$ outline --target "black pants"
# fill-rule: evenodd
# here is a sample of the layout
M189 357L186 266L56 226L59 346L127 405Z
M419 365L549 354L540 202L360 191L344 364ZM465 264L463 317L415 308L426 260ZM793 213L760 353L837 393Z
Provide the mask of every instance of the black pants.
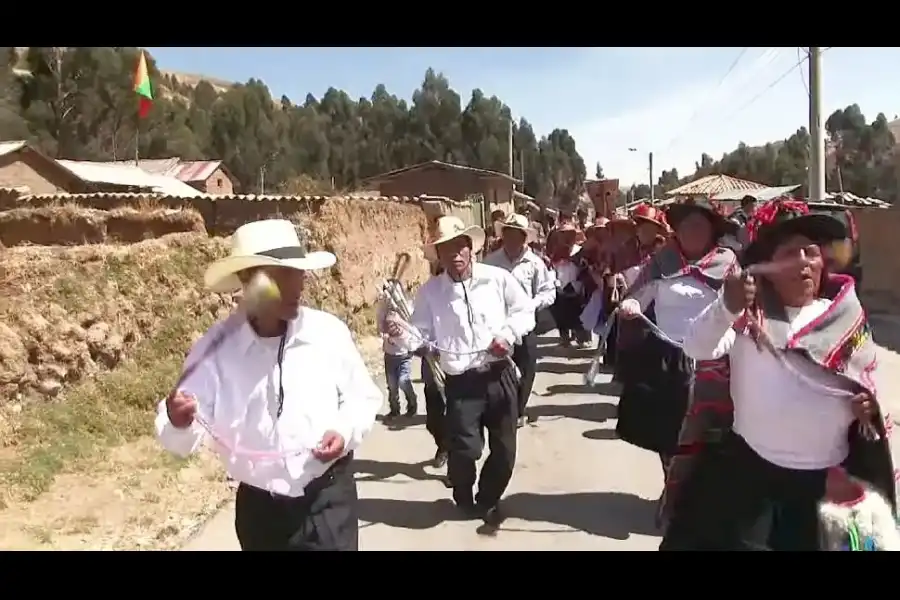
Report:
M449 450L447 475L452 486L454 499L461 504L471 504L473 488L476 481L476 462L481 456L484 444L484 429L487 433L490 453L483 466L478 483L478 495L474 500L484 507L490 508L496 506L505 491L512 476L516 455L518 381L512 364L507 361L494 362L484 373L474 370L447 377L446 383Z
M588 342L591 338L590 332L585 330L580 317L586 303L581 295L560 293L550 309L559 332L562 341L567 342L574 336L577 342Z
M523 337L521 344L515 345L512 358L520 372L520 378L518 390L518 413L519 417L525 416L526 406L532 392L536 373L536 364L537 360L536 351L536 336L533 334L529 334Z
M348 455L338 461L323 475L308 485L304 496L297 498L279 495L242 483L237 489L235 527L241 549L245 551L278 551L282 550L301 551L358 551L358 501L356 485L351 467L352 455Z
M426 414L426 429L432 437L438 450L441 451L446 450L447 445L446 434L446 404L434 378L433 372L427 361L423 357L421 368L421 376L424 386L424 390Z
M691 475L682 483L665 536L660 546L661 551L709 550L713 551L746 550L776 550L811 551L819 549L817 502L825 495L825 470L796 470L779 467L766 461L752 450L739 435L731 433L720 443L708 445L701 453ZM773 517L778 514L778 528L773 530Z

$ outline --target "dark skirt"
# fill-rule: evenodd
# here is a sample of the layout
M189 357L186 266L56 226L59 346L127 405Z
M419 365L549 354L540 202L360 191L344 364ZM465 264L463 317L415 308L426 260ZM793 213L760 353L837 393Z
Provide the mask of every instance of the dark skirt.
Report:
M553 318L558 329L562 331L579 331L584 329L581 320L581 314L586 304L585 300L581 294L565 294L560 292L556 300L551 308Z
M623 440L633 445L665 455L672 455L677 447L678 437L688 404L692 371L692 363L684 354L682 350L667 343L650 333L630 331L641 326L646 331L646 326L638 322L618 320L620 340L624 335L629 338L628 343L619 344L616 359L616 378L623 386L618 405L617 435Z

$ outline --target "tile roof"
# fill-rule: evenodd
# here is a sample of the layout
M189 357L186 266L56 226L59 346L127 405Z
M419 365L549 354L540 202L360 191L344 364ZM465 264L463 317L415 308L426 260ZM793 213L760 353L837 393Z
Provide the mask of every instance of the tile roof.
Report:
M424 201L443 201L455 204L464 204L444 198L430 196L412 197L382 196L378 197L360 196L352 194L331 196L323 195L304 195L296 196L274 195L235 195L201 194L195 190L194 197L207 199L213 202L234 201L273 202L322 202L332 199L340 199L363 200L384 202L417 203ZM99 200L112 202L117 201L153 198L160 200L172 199L177 200L190 199L184 196L155 193L125 192L115 193L99 192L84 194L45 194L28 196L34 199L44 201L71 201L81 199Z

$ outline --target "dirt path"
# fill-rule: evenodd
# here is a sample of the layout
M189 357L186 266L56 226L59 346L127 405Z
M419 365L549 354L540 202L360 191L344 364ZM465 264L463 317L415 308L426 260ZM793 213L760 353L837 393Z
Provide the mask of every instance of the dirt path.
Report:
M477 536L474 522L457 521L447 491L430 468L421 466L433 455L434 447L421 422L397 432L378 425L357 459L361 515L360 545L362 550L656 550L659 540L653 524L654 502L661 488L661 470L656 456L614 439L615 396L611 385L601 385L589 391L580 384L588 359L588 352L559 350L549 336L540 341L544 357L540 360L533 405L540 418L538 425L520 430L518 461L505 506L511 516L497 537ZM239 550L233 528L233 505L228 505L183 549L188 550ZM883 400L895 417L900 417L900 355L881 347L878 382ZM887 323L879 328L879 341L892 348L897 337Z

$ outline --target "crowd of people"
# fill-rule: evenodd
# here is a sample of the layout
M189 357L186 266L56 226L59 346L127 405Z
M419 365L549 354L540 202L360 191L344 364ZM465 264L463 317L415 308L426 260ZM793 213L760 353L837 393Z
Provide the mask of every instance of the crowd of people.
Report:
M890 422L879 405L873 377L876 367L874 343L851 277L840 274L848 231L831 216L809 214L805 203L782 198L759 205L749 196L730 220L709 202L692 201L663 208L642 204L629 215L588 219L584 212L539 223L519 214L497 215L487 230L448 216L438 218L424 250L433 274L418 290L406 319L388 302L381 307L378 320L384 346L389 422L402 419L401 394L409 416L419 409L411 378L412 356L430 356L421 362L428 429L435 441L434 465L447 468L447 484L459 509L495 528L503 522L502 500L516 463L517 429L527 423L536 367L535 337L557 328L561 346L590 347L598 333L604 361L621 387L616 430L622 440L660 456L659 524L664 533L659 550L822 550L823 515L840 515L837 537L863 532L867 549L900 550L893 514L896 509L895 479L889 445ZM239 481L236 530L244 549L356 549L356 491L342 466L374 423L378 394L343 324L323 313L301 306L302 273L318 264L300 241L251 223L238 230L230 264L211 266L212 289L240 288L262 269L281 289L275 309L235 315L240 338L227 353L207 358L202 349L216 344L218 324L198 342L185 364L208 363L190 373L160 405L157 426L164 445L182 454L194 449L204 431L215 432L231 475ZM291 442L309 440L310 451L255 470L233 450L242 439L282 449ZM304 372L315 382L316 402L301 401L308 393ZM476 467L487 441L488 455L479 474ZM255 235L239 235L252 226L261 230ZM220 379L220 372L248 374ZM293 390L297 402L284 402Z

